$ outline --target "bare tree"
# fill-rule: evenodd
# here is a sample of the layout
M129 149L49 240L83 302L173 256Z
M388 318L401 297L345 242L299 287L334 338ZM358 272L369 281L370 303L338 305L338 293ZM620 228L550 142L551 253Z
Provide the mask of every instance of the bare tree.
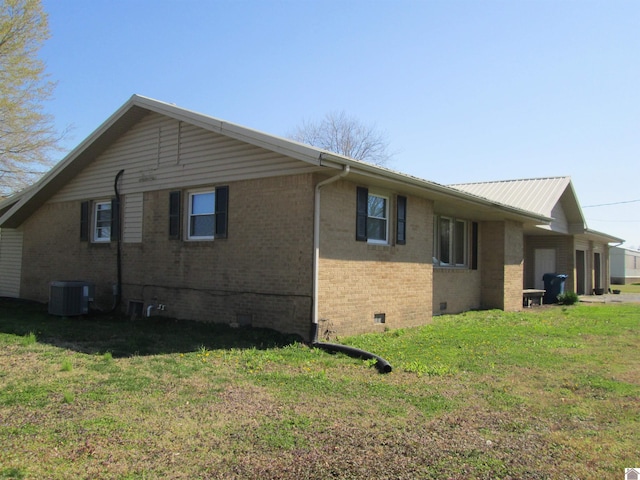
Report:
M44 63L38 58L38 52L44 42L49 36L47 16L42 7L40 0L0 0L0 196L8 195L32 183L51 166L50 152L58 149L59 136L54 129L52 117L44 112L42 103L50 98L54 87L53 83L47 80Z
M352 116L347 115L343 110L339 112L329 112L321 121L304 121L293 132L288 135L291 139L351 158L379 165L386 165L392 156L389 152L389 143L385 133L377 129L376 125L365 125Z

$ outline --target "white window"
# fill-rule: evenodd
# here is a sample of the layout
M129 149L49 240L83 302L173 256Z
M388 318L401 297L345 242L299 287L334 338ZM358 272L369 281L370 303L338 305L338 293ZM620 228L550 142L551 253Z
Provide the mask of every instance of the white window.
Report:
M371 243L388 243L388 199L379 195L369 194L368 197L367 224L367 240Z
M195 240L208 240L214 238L215 228L215 191L207 191L205 192L195 192L189 194L188 229L188 239Z
M434 223L434 264L438 266L461 267L467 266L468 262L468 221L450 217L436 216Z
M99 202L94 203L94 216L93 214L94 221L93 238L94 242L109 242L111 239L111 219L112 215L111 208L111 201Z

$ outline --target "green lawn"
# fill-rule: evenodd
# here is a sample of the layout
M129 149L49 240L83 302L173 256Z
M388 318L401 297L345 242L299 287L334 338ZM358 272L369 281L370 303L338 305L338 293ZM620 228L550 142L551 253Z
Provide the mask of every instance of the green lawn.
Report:
M312 349L293 338L264 330L239 330L187 322L101 318L68 319L48 316L43 306L0 300L0 478L245 479L498 479L623 478L625 467L636 467L640 459L640 305L605 304L541 307L518 313L489 311L437 317L425 327L340 339L345 343L377 353L391 363L394 372L382 376L369 362Z
M616 289L620 290L622 294L627 293L633 293L640 294L640 283L633 283L635 284L619 285L611 285L611 290Z

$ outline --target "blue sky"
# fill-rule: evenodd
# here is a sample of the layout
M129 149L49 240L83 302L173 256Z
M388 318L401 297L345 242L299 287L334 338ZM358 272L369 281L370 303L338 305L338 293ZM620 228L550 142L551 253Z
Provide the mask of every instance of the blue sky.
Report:
M640 248L640 122L640 1L503 0L370 1L350 0L244 1L182 0L42 0L49 17L51 35L41 52L52 80L58 82L54 100L46 105L60 129L73 127L64 144L68 150L77 145L135 93L171 103L283 137L303 120L319 119L328 112L342 110L386 132L395 155L390 168L443 184L570 175L590 228L627 239L625 246ZM618 203L604 208L587 206Z

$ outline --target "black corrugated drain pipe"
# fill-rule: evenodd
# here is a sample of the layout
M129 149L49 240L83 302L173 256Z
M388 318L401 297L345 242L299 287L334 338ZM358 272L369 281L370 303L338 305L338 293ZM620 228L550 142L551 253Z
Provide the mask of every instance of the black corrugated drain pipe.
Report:
M384 374L392 372L392 366L383 358L374 354L357 348L344 345L320 342L313 342L311 346L330 352L336 352L343 353L352 357L359 358L366 360L375 359L376 363L375 365L378 371Z
M376 359L376 364L375 365L378 371L384 374L392 372L392 367L387 360L375 354L357 348L344 345L321 342L317 342L317 324L312 324L312 328L310 334L312 341L311 346L322 349L331 353L339 352L355 358L360 358L366 360Z

